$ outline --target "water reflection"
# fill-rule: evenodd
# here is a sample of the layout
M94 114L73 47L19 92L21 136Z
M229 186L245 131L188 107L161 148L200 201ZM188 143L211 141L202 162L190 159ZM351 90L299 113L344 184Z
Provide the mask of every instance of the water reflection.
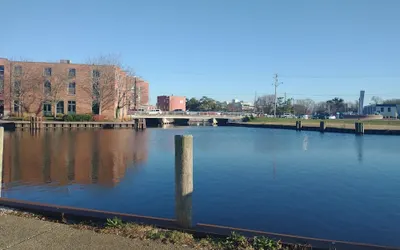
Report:
M355 142L357 153L357 157L359 162L362 162L363 158L363 151L364 137L362 136L356 136L355 138Z
M70 183L87 184L96 183L105 186L114 186L124 177L127 167L135 167L147 161L148 154L147 150L147 131L119 130L78 130L72 131L56 130L54 131L42 131L38 133L33 133L22 131L6 133L4 140L4 173L3 183L6 188L21 183L35 185L49 183L62 186Z

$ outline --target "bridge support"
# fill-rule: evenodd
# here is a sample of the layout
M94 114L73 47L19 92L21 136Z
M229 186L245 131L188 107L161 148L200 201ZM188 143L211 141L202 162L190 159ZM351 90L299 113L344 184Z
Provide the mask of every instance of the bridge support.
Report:
M210 119L209 121L213 126L217 126L218 122L215 118Z

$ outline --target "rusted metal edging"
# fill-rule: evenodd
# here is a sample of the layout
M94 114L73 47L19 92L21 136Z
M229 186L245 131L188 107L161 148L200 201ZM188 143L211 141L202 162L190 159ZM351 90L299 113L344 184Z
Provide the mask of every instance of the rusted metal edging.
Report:
M237 232L248 237L259 236L263 236L274 239L280 240L286 244L310 244L314 250L323 249L352 250L381 250L385 249L392 250L399 250L400 248L369 244L348 242L297 236L252 230L198 223L196 226L190 229L184 229L177 226L176 220L163 218L130 214L104 211L91 209L78 208L66 206L61 206L3 198L0 198L0 206L43 215L50 218L61 220L63 218L82 221L100 221L105 222L107 218L112 218L117 217L127 222L132 222L150 225L165 229L182 231L190 233L198 237L204 237L208 236L218 238L224 238L232 232Z

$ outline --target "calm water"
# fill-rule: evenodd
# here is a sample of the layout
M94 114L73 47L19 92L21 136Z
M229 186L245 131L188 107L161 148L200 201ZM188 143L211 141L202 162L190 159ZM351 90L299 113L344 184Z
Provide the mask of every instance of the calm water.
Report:
M193 205L195 222L215 224L315 237L400 246L400 159L400 137L366 135L360 138L353 135L266 129L219 127L187 127L168 129L148 129L142 133L129 130L95 130L43 132L34 136L26 132L10 132L5 135L3 190L2 197L96 209L170 218L174 218L174 134L194 134L194 184Z

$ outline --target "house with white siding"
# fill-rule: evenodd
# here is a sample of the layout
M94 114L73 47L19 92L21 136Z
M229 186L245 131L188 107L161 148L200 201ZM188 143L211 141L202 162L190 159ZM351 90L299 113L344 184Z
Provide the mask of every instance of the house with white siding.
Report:
M399 117L400 105L392 104L377 104L376 107L376 113L378 113L384 117L385 118L397 118Z

